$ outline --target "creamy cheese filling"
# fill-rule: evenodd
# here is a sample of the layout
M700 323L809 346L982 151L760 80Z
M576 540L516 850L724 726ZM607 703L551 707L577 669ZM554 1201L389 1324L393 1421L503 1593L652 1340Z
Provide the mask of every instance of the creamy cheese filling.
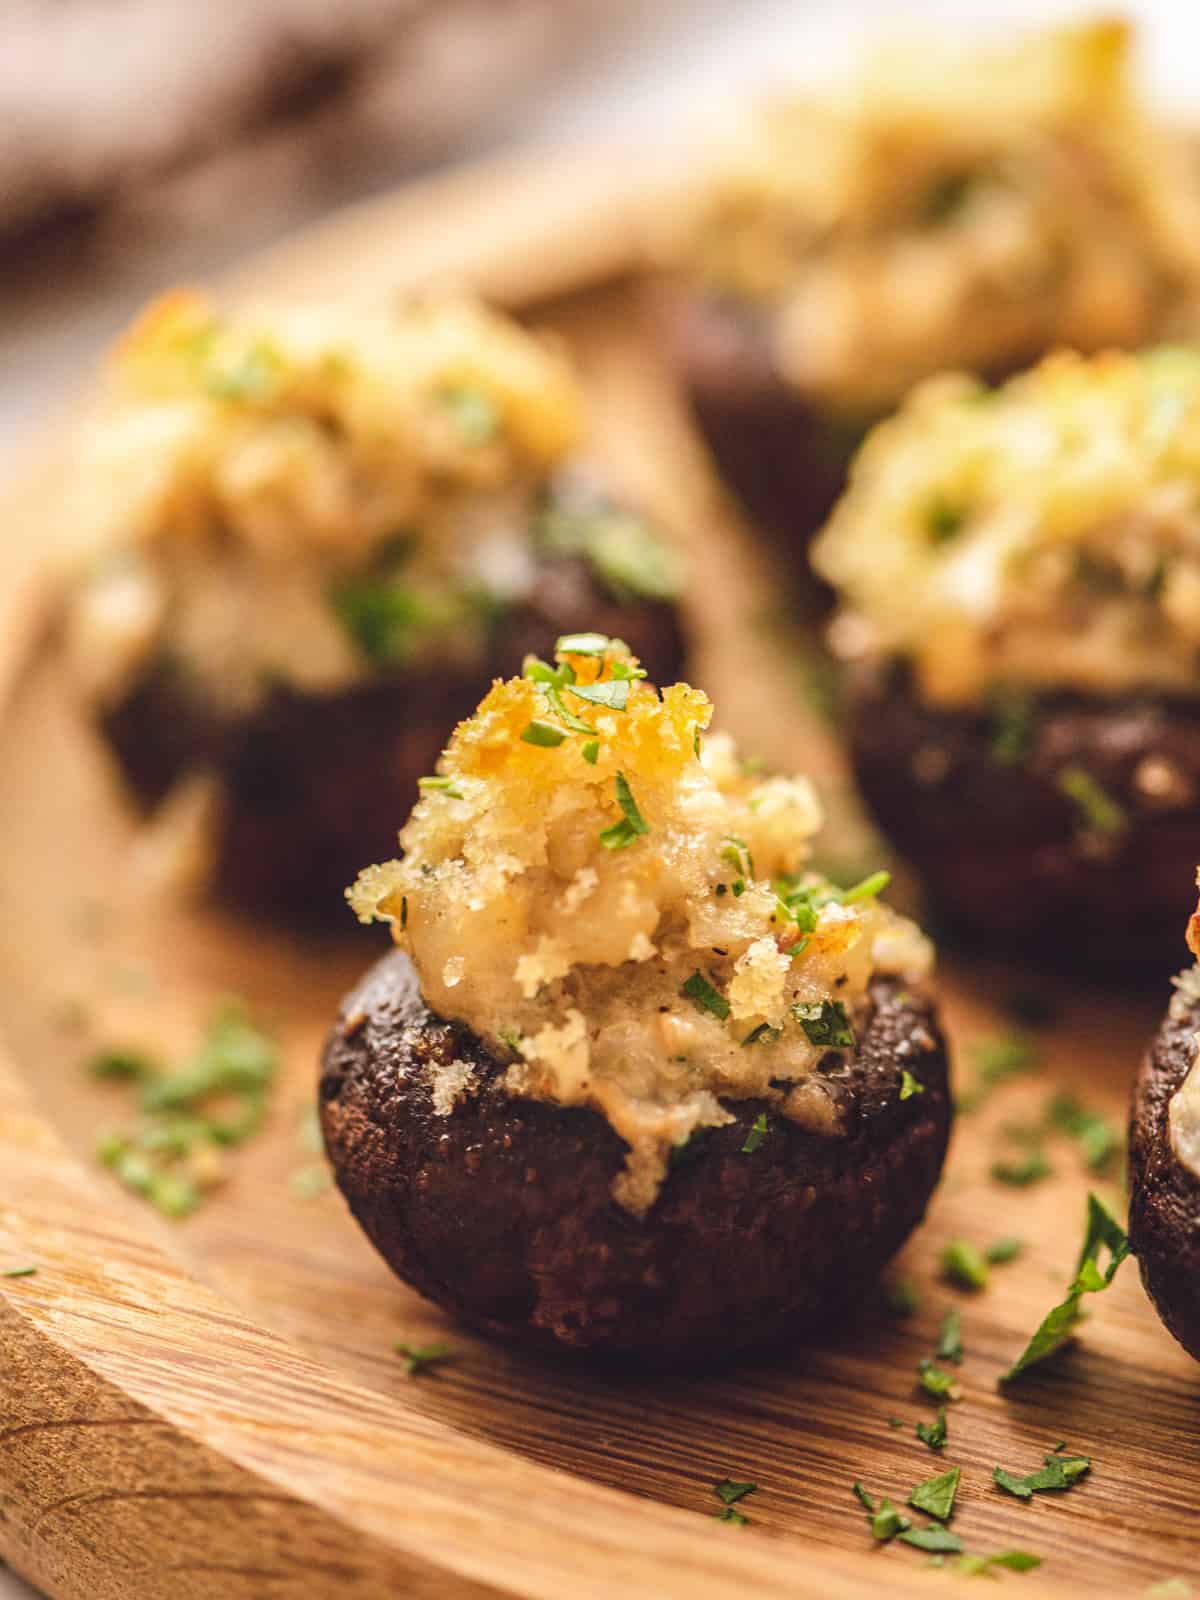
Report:
M424 657L477 656L492 614L532 587L534 530L551 476L582 437L582 400L560 354L469 300L420 300L389 313L336 305L223 315L197 296L179 293L152 307L119 347L69 466L62 510L71 551L66 639L80 678L92 697L111 704L154 660L166 656L225 707L252 705L278 680L304 691L331 691Z
M777 366L800 389L839 409L867 415L888 407L918 379L948 367L990 372L1013 368L1056 343L1089 350L1147 342L1188 316L1200 275L1200 187L1187 152L1140 107L1129 80L1129 32L1118 23L1098 22L1035 34L1010 47L978 49L929 38L878 51L832 93L795 98L766 108L745 126L710 174L685 254L713 292L758 304L768 313Z
M1200 690L1200 351L1174 346L1137 355L1054 356L995 391L963 376L931 380L917 389L894 418L873 430L854 465L847 491L813 550L814 565L840 592L844 613L833 634L843 653L896 655L911 661L926 699L950 705L980 704L996 687L1068 688L1108 695L1145 687L1190 695Z
M556 666L532 661L525 677L495 684L474 717L460 725L400 837L403 859L365 870L349 895L360 919L384 918L415 963L424 999L437 1014L464 1022L504 1061L510 1092L600 1109L630 1148L614 1193L621 1204L641 1213L653 1202L673 1153L698 1131L730 1120L722 1100L759 1097L809 1127L836 1133L838 1112L815 1068L830 1049L850 1050L875 973L897 973L916 983L930 970L931 948L916 928L878 901L878 880L843 892L804 871L822 814L807 780L747 776L728 738L702 735L712 712L706 696L684 684L653 690L623 647L596 635L561 641Z

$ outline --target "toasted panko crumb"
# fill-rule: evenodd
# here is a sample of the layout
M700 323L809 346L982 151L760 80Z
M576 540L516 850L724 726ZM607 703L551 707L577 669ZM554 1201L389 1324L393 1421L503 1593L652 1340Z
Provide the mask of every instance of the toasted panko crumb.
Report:
M510 1093L599 1108L630 1148L614 1194L621 1204L640 1212L653 1202L673 1148L696 1131L729 1120L720 1099L757 1096L778 1102L785 1116L790 1088L806 1078L827 1048L818 1029L811 1039L798 1010L829 1000L848 1027L862 1009L871 977L884 969L918 982L930 967L931 949L916 928L866 893L843 902L831 885L803 871L822 813L809 782L747 775L727 738L703 738L712 711L706 695L682 682L656 691L622 643L588 634L560 641L554 666L531 660L523 677L495 683L474 716L458 726L440 764L440 787L427 787L400 836L403 859L366 869L348 894L361 920L385 919L417 968L423 996L435 1013L466 1023L502 1059L520 1049L506 1079Z

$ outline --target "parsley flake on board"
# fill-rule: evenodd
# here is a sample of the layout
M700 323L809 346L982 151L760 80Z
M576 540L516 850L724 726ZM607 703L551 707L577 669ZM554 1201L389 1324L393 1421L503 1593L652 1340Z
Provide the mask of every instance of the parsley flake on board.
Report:
M713 1491L716 1497L721 1503L721 1509L712 1514L720 1521L733 1523L740 1526L746 1525L748 1519L737 1507L738 1502L757 1491L758 1485L753 1482L732 1480L728 1477L713 1485Z
M406 1341L397 1341L392 1348L403 1359L408 1377L415 1377L428 1370L453 1358L454 1352L449 1343L439 1342L423 1346L418 1346Z
M1089 1171L1098 1175L1108 1170L1123 1144L1123 1133L1109 1118L1084 1106L1075 1096L1061 1091L1050 1098L1046 1108L1046 1120L1049 1127L1076 1141Z
M900 1541L928 1553L940 1555L945 1554L957 1554L963 1551L963 1543L961 1537L951 1530L936 1524L924 1528L907 1530L899 1534Z
M38 1268L34 1265L24 1265L0 1271L0 1278L9 1279L19 1279L29 1277L37 1274Z
M1071 1340L1083 1316L1081 1302L1084 1294L1100 1292L1109 1286L1121 1264L1129 1253L1129 1238L1097 1197L1089 1194L1085 1236L1074 1277L1064 1300L1051 1309L1035 1332L1026 1348L1000 1380L1003 1384L1013 1381L1030 1368L1055 1353ZM1109 1255L1106 1267L1102 1270L1098 1262L1103 1251Z
M826 1000L813 1004L796 1004L792 1009L810 1043L818 1047L833 1048L853 1048L854 1036L842 1001Z
M917 1374L919 1385L927 1394L939 1399L958 1400L961 1396L961 1389L953 1375L938 1367L934 1361L929 1358L922 1358L917 1365Z
M765 1111L757 1116L741 1148L741 1154L753 1154L757 1152L770 1132L770 1124Z
M898 1278L890 1284L887 1291L887 1301L889 1309L893 1315L905 1318L914 1314L920 1304L920 1297L915 1283L909 1278Z
M700 970L696 970L682 986L680 993L691 1000L698 1010L710 1012L721 1020L726 1020L730 1013L730 1003Z
M915 1429L916 1437L934 1451L939 1451L944 1448L948 1433L946 1408L944 1404L938 1407L937 1416L934 1423L917 1422Z
M961 1339L961 1315L957 1307L951 1306L944 1312L939 1339L935 1354L936 1359L949 1361L955 1364L961 1364L963 1357L963 1349Z
M961 1469L955 1466L943 1473L917 1484L908 1497L908 1504L943 1522L949 1520L953 1513L955 1499L961 1477Z
M989 1267L984 1256L974 1244L967 1240L957 1239L947 1244L940 1255L941 1275L949 1282L972 1293L986 1289L989 1279Z
M1023 1032L1014 1031L1007 1033L988 1036L975 1042L968 1053L974 1070L974 1080L969 1089L957 1098L957 1109L965 1114L978 1109L988 1098L994 1089L1015 1077L1034 1071L1042 1065L1037 1044Z
M1018 1156L998 1159L990 1167L990 1175L995 1181L1014 1187L1029 1187L1052 1175L1054 1170L1039 1147L1034 1146Z
M1024 1572L1034 1570L1042 1565L1042 1558L1026 1551L1014 1550L984 1556L974 1555L964 1555L956 1562L956 1570L965 1576L988 1576L994 1568L1000 1568L1016 1572Z
M1005 1265L1015 1260L1024 1252L1025 1242L1017 1237L1004 1237L995 1241L985 1249L984 1256L989 1265Z
M1083 1456L1056 1453L1044 1456L1043 1468L1022 1478L997 1465L993 1471L993 1480L999 1488L1020 1499L1029 1500L1037 1493L1070 1490L1083 1475L1090 1471L1092 1459Z
M640 812L627 780L622 772L617 772L615 779L616 798L623 814L620 821L601 831L599 838L606 849L620 849L632 844L636 838L649 832L649 827Z
M901 1513L889 1499L885 1497L876 1502L859 1479L852 1486L853 1493L866 1512L872 1537L880 1542L887 1542L911 1526L910 1520Z

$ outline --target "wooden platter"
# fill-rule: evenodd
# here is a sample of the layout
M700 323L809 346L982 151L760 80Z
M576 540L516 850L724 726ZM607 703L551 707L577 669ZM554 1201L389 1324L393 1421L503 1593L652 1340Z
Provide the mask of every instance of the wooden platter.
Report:
M208 909L174 907L141 880L134 832L102 754L76 717L39 624L53 524L53 436L7 502L0 562L0 1272L32 1264L34 1275L0 1279L0 1555L55 1597L316 1600L320 1597L670 1597L928 1595L930 1584L967 1581L905 1547L874 1548L850 1486L855 1478L895 1498L951 1463L964 1468L955 1526L975 1553L1024 1548L1044 1557L1038 1574L1003 1578L1028 1595L1131 1595L1168 1576L1200 1577L1200 1373L1161 1329L1129 1265L1094 1310L1077 1348L1006 1393L996 1381L1071 1277L1089 1184L1117 1197L1064 1140L1053 1145L1054 1178L1024 1190L990 1180L1006 1124L1039 1117L1051 1089L1066 1088L1122 1120L1130 1075L1168 992L1086 991L1013 971L948 964L942 985L961 1081L973 1044L1012 1028L1005 1006L1031 985L1059 1014L1039 1036L1041 1072L1016 1079L961 1122L931 1219L895 1268L919 1286L919 1307L901 1320L879 1298L824 1343L723 1374L651 1376L535 1360L476 1341L391 1279L331 1191L303 1196L292 1182L306 1155L296 1129L313 1095L316 1051L340 992L380 949L378 937L347 922L346 938L312 946ZM804 656L780 614L780 576L719 494L655 348L655 305L632 273L654 191L628 192L619 161L586 159L487 168L358 208L244 270L228 293L385 294L446 274L472 280L568 340L594 392L597 450L687 546L695 566L693 679L713 691L723 723L772 763L813 772L832 800L839 849L856 830L837 749L811 707ZM119 1090L90 1080L81 1067L97 1044L187 1045L220 997L234 992L279 1032L286 1064L266 1132L231 1158L229 1181L187 1222L171 1225L118 1189L92 1158L97 1131L125 1114ZM944 1460L913 1437L934 1412L914 1382L949 1304L961 1306L965 1352ZM992 1487L994 1464L1030 1472L1059 1439L1095 1458L1091 1477L1069 1494L1020 1503ZM943 1244L1017 1235L1028 1245L971 1297L937 1280ZM713 1484L727 1475L757 1482L744 1529L714 1520ZM391 1348L397 1339L449 1341L455 1359L412 1379Z

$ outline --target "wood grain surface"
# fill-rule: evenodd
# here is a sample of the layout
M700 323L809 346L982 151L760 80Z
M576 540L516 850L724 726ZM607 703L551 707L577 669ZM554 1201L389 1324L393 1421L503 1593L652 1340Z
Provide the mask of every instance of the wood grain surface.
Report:
M918 1309L897 1319L882 1293L826 1341L721 1374L647 1375L537 1360L477 1341L393 1280L330 1191L302 1199L291 1180L309 1161L297 1129L314 1093L316 1051L339 994L381 948L379 935L347 923L346 937L315 946L205 908L172 905L146 882L137 838L104 755L77 717L38 618L55 474L52 448L10 500L0 567L0 841L0 1269L35 1264L36 1275L0 1280L0 1553L35 1583L62 1598L412 1596L659 1597L928 1595L931 1583L963 1582L909 1547L874 1548L851 1482L901 1500L914 1483L954 1463L964 1468L955 1526L972 1552L1025 1548L1044 1557L1039 1574L1003 1577L1025 1595L1131 1595L1168 1576L1200 1577L1200 1372L1161 1329L1129 1265L1092 1312L1077 1348L1007 1392L996 1381L1071 1276L1089 1183L1120 1203L1113 1184L1089 1177L1069 1141L1053 1144L1054 1178L1022 1191L989 1179L1007 1124L1040 1116L1049 1092L1065 1086L1119 1120L1140 1050L1165 1001L1168 979L1138 994L1071 988L1019 969L945 964L944 1005L962 1079L974 1044L1010 1027L1008 1003L1031 986L1059 1015L1038 1037L1042 1065L960 1120L945 1181L927 1223L894 1270L919 1284ZM582 363L597 407L595 449L684 543L694 563L692 677L714 693L722 722L770 762L814 773L834 810L832 850L848 857L863 844L836 746L812 708L808 648L786 623L783 579L719 494L655 349L656 303L628 276L644 214L600 162L567 171L501 169L361 210L241 275L237 292L388 292L433 273L483 281L511 302L558 294L529 313L567 339ZM191 1220L171 1226L118 1189L91 1157L98 1131L126 1115L121 1090L91 1081L81 1067L98 1043L184 1049L222 995L237 994L280 1033L286 1065L265 1133L230 1159L230 1179ZM934 1411L914 1383L948 1304L961 1306L965 1355L944 1458L913 1436ZM1095 1458L1091 1476L1068 1494L1019 1503L991 1486L994 1464L1027 1473L1059 1439ZM1026 1252L973 1296L938 1281L937 1258L947 1239L1025 1238ZM714 1520L713 1484L727 1475L757 1481L745 1529ZM391 1349L397 1339L449 1341L454 1359L412 1379Z

